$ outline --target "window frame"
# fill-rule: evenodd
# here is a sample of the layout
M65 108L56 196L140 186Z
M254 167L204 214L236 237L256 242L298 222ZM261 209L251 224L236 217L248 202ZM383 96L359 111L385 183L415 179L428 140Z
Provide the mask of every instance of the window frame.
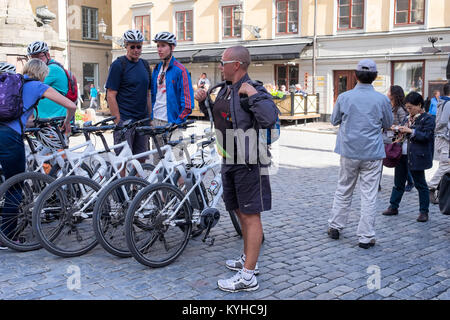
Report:
M299 16L300 18L299 10L300 12L300 2L299 0L295 0L297 5L296 4L297 14L297 20L295 21L297 26L297 32L289 32L289 1L293 1L291 0L276 0L275 3L275 34L278 35L289 35L298 34L300 31ZM278 3L280 3L281 2L285 2L286 4L286 32L278 32Z
M418 11L416 10L412 10L412 1L414 0L407 0L409 1L408 8L408 22L404 23L397 23L397 12L406 12L404 11L397 11L397 4L398 0L394 0L394 26L401 26L420 25L424 25L425 23L426 9L426 0L421 0L419 1L423 1L423 10L422 21L421 23L415 22L411 22L411 12L414 11Z
M426 60L394 60L392 61L391 62L391 85L394 85L395 83L395 64L398 63L422 63L422 89L421 93L422 95L424 94L425 86L425 74ZM406 90L405 92L405 96L407 94ZM403 88L404 91L407 88Z
M282 78L286 80L286 88L288 91L290 87L290 83L289 85L291 79L290 76L290 69L293 68L297 68L298 73L297 74L297 80L295 84L299 83L300 79L300 64L297 63L294 65L276 64L274 65L275 71L274 70L275 77L274 81L276 86L278 86L278 82L279 78L278 73L278 68L281 67L286 67L286 74L287 78Z
M193 40L194 34L193 30L194 22L194 14L193 10L181 10L175 12L176 33L177 37L177 41L182 42L192 42ZM192 38L187 40L186 36L187 32L186 15L190 12L191 14L191 26ZM183 38L181 38L177 35L179 35L178 25L179 23L178 18L178 14L183 14L183 28L184 26Z
M98 16L99 10L98 8L83 6L82 7L81 21L82 27L82 39L85 40L99 40L98 20ZM93 11L96 13L96 20L94 24L92 24L92 21L89 21L91 16L90 12ZM95 33L95 37L91 37L90 35L92 30L89 28L91 28L94 27ZM86 24L84 22L85 16L84 12L87 10L87 18L88 20ZM87 36L85 36L85 26L89 27L88 28L86 32L87 32Z
M240 6L238 5L227 5L221 7L222 15L222 39L237 39L242 38L243 31L242 24L240 28L241 29L241 33L239 36L235 35L234 29L235 25L233 24L234 16L234 10L238 8ZM225 17L224 13L225 9L231 9L230 23L231 35L232 36L226 36L225 33Z
M340 17L341 19L340 13L340 9L341 5L340 4L340 0L337 0L337 31L356 30L362 30L364 29L365 19L365 11L366 7L365 5L365 1L363 0L362 3L363 10L361 15L362 21L361 27L352 27L352 17L353 1L355 0L348 0L350 1L349 8L349 17L348 15L349 21L349 27L347 28L341 28L340 25Z
M134 18L134 23L135 29L139 30L144 36L145 38L144 25L144 18L147 17L148 17L148 36L149 36L148 40L144 40L143 44L150 44L151 40L151 19L150 15L136 15L132 18ZM142 18L142 29L138 28L137 18Z

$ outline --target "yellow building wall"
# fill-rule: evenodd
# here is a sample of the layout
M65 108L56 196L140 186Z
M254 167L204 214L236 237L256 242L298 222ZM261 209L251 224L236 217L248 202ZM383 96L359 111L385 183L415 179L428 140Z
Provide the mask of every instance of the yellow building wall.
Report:
M220 41L219 31L220 27L219 0L197 0L194 4L194 43L212 43ZM274 0L244 0L244 24L259 26L261 30L261 39L272 39L274 25L272 20L274 5ZM366 15L365 27L367 32L387 32L392 24L390 20L394 18L393 10L394 0L367 0L365 9ZM152 0L154 6L151 10L151 32L153 36L159 31L166 30L172 32L176 31L174 19L174 4L167 0ZM112 4L113 35L119 37L132 26L132 12L130 8L133 4L140 4L150 2L147 0L114 0ZM317 0L317 35L332 35L336 28L337 20L337 0ZM428 28L450 27L450 21L450 6L450 0L429 0L427 16L428 20ZM300 16L301 22L300 37L310 37L314 35L314 0L300 0ZM244 28L244 40L254 40L249 31Z

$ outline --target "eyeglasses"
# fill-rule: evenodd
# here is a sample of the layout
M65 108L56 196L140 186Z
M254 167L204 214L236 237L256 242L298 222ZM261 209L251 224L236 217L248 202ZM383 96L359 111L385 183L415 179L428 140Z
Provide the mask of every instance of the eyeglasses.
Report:
M238 62L239 62L242 66L243 62L235 60L227 61L220 60L220 63L222 67L226 64Z
M134 49L138 48L136 49L140 49L143 47L140 45L135 45L137 46L133 45L129 47L131 48L130 49L134 50Z

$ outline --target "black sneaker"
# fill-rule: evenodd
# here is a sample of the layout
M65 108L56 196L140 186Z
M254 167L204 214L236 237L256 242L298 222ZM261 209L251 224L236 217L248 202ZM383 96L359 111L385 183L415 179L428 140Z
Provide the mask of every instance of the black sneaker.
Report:
M9 247L5 246L0 240L0 250L7 250L8 248Z
M373 240L368 243L359 243L359 247L365 249L369 249L371 247L375 246L375 240Z
M339 239L340 233L339 235L339 230L333 228L329 228L328 231L328 233L329 237L335 240Z

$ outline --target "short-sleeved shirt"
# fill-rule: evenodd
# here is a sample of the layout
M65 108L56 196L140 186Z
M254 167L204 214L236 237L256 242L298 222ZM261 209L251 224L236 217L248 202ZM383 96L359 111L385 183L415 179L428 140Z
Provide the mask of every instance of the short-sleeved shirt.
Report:
M63 68L62 68L56 64L48 64L49 72L48 76L45 78L44 83L53 88L61 94L65 96L68 91L68 81L67 76ZM39 118L48 118L64 116L66 115L67 109L60 105L48 99L44 99L39 102L38 108L38 114ZM53 61L55 60L51 60L50 63Z
M122 120L139 120L150 116L147 105L148 91L150 87L149 73L141 58L138 62L133 62L126 58L125 70L122 70L122 63L121 58L117 58L112 64L110 68L108 77L105 88L113 90L118 92L116 97L119 108L120 116Z
M39 81L31 81L25 83L23 87L23 95L22 99L23 99L24 112L20 119L24 129L28 119L33 113L33 108L31 108L43 95L47 91L49 87L48 85L43 83ZM6 125L14 130L19 134L22 134L20 124L18 120L15 120L4 124ZM25 80L29 77L25 75Z
M91 88L90 90L90 94L91 98L97 98L98 93L96 89L97 88Z

